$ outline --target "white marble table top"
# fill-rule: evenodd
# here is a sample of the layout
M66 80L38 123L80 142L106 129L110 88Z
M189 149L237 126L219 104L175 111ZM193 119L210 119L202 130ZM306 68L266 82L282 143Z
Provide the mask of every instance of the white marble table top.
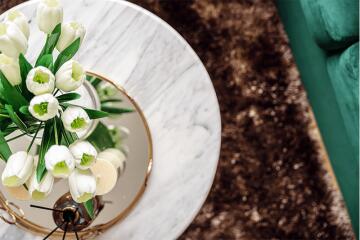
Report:
M141 107L149 124L154 146L154 165L147 189L140 201L128 217L99 237L99 239L113 240L122 239L152 239L161 240L176 239L189 225L200 209L206 198L211 187L217 166L220 148L221 130L221 123L218 103L212 83L203 65L195 53L182 37L166 23L151 13L137 6L124 1L96 0L62 0L64 7L64 21L76 20L83 23L87 29L87 36L76 58L90 70L99 73L112 79L125 88ZM37 0L27 2L16 7L31 19L31 34L27 56L33 63L42 46L45 36L38 31L35 19ZM16 227L1 223L0 228L1 239L11 240L36 239L36 237L24 232Z

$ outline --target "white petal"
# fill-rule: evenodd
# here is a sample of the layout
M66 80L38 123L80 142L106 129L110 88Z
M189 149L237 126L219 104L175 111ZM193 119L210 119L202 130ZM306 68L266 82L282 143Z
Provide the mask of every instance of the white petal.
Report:
M70 192L74 201L81 203L81 202L85 202L95 196L96 188L96 179L94 175L88 170L83 170L75 169L69 178L69 184Z
M48 34L50 34L58 24L62 22L63 18L63 9L59 1L57 0L41 0L38 6L37 11L37 23L40 30Z
M37 96L36 96L30 101L30 105L28 109L32 116L42 121L46 121L53 118L57 115L59 108L59 103L57 99L51 94L45 94ZM46 108L46 112L39 111L39 106L43 106L44 107L40 109Z
M83 40L85 35L86 31L85 27L81 24L77 22L68 22L70 23L62 24L62 28L61 35L58 42L57 47L58 51L62 52L64 50L77 39L80 38L80 40L81 44Z
M27 50L28 46L28 43L26 37L15 23L11 22L4 22L0 23L0 51L10 57L15 58L17 59L21 53L25 54Z
M65 128L67 130L74 133L79 132L86 130L89 126L91 122L91 121L85 110L79 107L68 107L62 114L61 118ZM76 124L76 122L80 122L82 124Z
M9 57L4 54L0 54L0 69L12 86L15 86L20 84L22 80L21 77L19 63L12 58Z
M86 74L84 69L78 62L74 60L70 60L62 65L62 67L57 71L56 76L56 87L62 90L63 91L68 92L73 91L77 89L83 84L86 79Z
M21 151L11 155L7 162L6 166L2 174L2 181L5 186L11 187L15 187L19 186L23 184L28 180L32 173L33 165L33 156L29 154L26 152ZM8 182L7 179L12 178L10 177L15 177L12 182Z
M70 151L66 146L54 145L50 147L50 148L45 155L45 165L47 170L52 173L53 176L59 178L67 178L75 168L75 161L73 156ZM58 164L63 164L61 165L65 166L65 171L58 171L57 166L58 168Z
M123 173L124 169L125 171L126 161L126 157L123 152L117 149L113 148L110 148L98 154L98 159L103 159L111 162L114 166L116 168L120 170L120 173Z
M29 180L28 185L29 192L33 199L33 200L40 201L44 199L51 193L53 186L54 180L53 176L49 173L46 174L43 178L40 183L38 181L36 175L36 169Z
M11 10L6 14L5 19L5 21L7 21L15 23L23 33L28 40L30 33L28 21L27 17L21 12L17 10Z
M44 67L40 66L35 68L30 71L27 77L26 81L26 85L29 91L33 93L35 95L39 95L47 93L52 93L55 87L55 77L52 72L48 69Z
M90 168L94 163L95 165L97 155L97 151L94 146L90 143L86 141L78 141L74 143L69 147L69 148L75 158L76 167L83 170ZM86 164L82 164L82 160L86 160L86 157L91 157L93 160Z

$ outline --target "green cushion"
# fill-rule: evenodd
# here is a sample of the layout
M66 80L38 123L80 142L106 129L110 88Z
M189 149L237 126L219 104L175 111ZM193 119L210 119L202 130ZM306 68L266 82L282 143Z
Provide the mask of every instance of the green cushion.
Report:
M357 42L340 54L330 57L327 62L327 67L332 85L334 89L339 107L344 121L348 136L351 140L351 143L354 150L358 155L359 137L359 117L358 119L359 111L359 74L358 76L359 68L359 54L358 56L359 49L359 45Z
M358 42L359 28L359 15L358 11L359 7L359 0L301 0L302 7L304 12L307 24L319 45L327 50L336 49L347 47L357 40Z

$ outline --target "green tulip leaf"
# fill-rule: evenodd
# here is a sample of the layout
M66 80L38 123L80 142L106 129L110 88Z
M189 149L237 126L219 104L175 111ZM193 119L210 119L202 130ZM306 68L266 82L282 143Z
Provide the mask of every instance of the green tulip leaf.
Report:
M86 79L92 84L95 89L99 84L100 84L102 80L94 76L91 76L87 75Z
M48 35L45 45L42 50L36 62L36 66L39 66L39 63L41 59L44 55L51 54L52 54L57 44L61 34L61 23L59 23L54 29L51 34Z
M13 107L15 111L18 111L21 106L28 105L28 102L24 97L16 88L12 86L6 78L4 74L0 71L0 95L5 99L7 103Z
M30 106L22 106L21 108L20 106L19 112L20 112L25 115L30 115L31 117L31 112L30 114L28 107Z
M29 131L27 130L27 126L26 125L22 120L17 114L14 110L12 106L7 104L6 106L5 104L5 109L6 109L11 119L16 125L17 127L18 125L19 129L23 130L25 132Z
M33 67L27 60L23 54L21 53L19 57L19 63L21 75L22 81L20 86L23 96L29 101L32 99L33 95L32 93L28 91L26 84L26 79L28 74L33 68Z
M112 103L119 103L124 101L120 99L105 99L107 100L103 100L102 99L101 104Z
M10 148L7 142L6 142L4 133L1 130L0 132L0 157L6 162L11 155L12 153Z
M95 216L94 209L94 203L93 199L91 199L89 200L84 203L83 204L88 214L91 218L92 219L94 219L94 214Z
M87 138L87 142L88 141L94 145L99 151L103 151L109 148L114 148L115 146L115 144L112 139L109 129L101 122L100 121L97 125L97 126L90 136Z
M43 56L42 56L38 62L37 61L36 67L41 66L48 68L50 70L52 70L53 66L53 58L52 54L47 54Z
M77 93L68 93L64 94L60 96L57 97L58 101L61 103L71 101L78 99L82 98L81 97L81 95Z
M55 132L53 126L54 128L54 120L50 120L45 123L45 126L39 152L39 161L37 166L36 173L37 181L40 183L47 171L45 165L45 155L51 146L55 144Z
M134 110L126 108L109 107L107 106L102 105L101 110L110 114L118 115L127 114L125 113L130 113L134 112Z
M84 109L88 115L90 119L99 119L103 118L111 116L110 115L110 114L106 112L97 110L84 108Z
M59 54L59 55L54 65L54 73L56 73L64 63L72 59L80 48L80 38L77 38L72 44Z

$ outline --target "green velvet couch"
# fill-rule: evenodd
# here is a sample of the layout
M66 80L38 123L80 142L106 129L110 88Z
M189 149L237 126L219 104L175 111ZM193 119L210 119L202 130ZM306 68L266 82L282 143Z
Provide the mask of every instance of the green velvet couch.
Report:
M359 223L359 89L359 0L276 0L279 12L289 38L291 47L312 107L334 171L352 221L354 231L358 237Z

